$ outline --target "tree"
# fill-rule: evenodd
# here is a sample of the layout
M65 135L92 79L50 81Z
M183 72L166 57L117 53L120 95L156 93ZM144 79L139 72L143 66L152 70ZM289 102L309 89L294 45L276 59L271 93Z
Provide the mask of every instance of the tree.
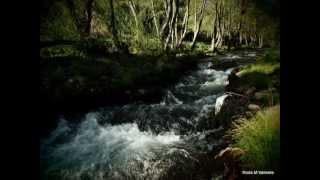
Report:
M117 48L121 47L120 46L120 43L119 42L117 30L115 26L115 20L114 9L113 0L109 0L110 12L110 26L113 38L113 40Z
M86 5L86 9L87 21L86 23L84 32L86 37L90 36L91 27L92 15L92 11L94 0L87 0Z
M197 11L195 11L195 26L193 39L191 45L191 50L193 50L195 46L197 37L199 33L202 23L204 15L204 11L207 1L208 0L202 0L202 3L199 14L199 19L197 23L198 16L197 18Z

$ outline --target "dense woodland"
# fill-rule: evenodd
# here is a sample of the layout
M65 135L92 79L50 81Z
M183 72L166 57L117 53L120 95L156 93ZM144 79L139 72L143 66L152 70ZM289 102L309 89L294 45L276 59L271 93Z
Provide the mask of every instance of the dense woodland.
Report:
M145 53L158 54L162 52L177 52L195 50L208 53L226 49L246 47L267 47L279 45L279 15L278 11L279 5L279 1L248 0L139 0L45 0L42 4L40 20L40 41L42 47L54 44L67 44L86 41L86 45L98 51L104 51L107 46L109 52L119 51L128 52L135 54Z

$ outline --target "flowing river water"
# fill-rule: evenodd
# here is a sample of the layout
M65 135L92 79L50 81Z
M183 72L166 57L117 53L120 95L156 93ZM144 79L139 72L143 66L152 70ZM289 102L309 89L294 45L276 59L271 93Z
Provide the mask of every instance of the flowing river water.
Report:
M81 119L80 123L71 123L64 119L60 119L57 127L49 136L41 140L40 153L41 179L66 179L70 180L87 179L101 180L109 179L206 179L196 174L202 166L210 166L203 163L201 159L202 155L207 155L223 143L221 138L215 138L214 134L222 131L223 127L210 127L209 113L213 111L219 111L225 97L224 89L228 82L228 76L233 68L222 70L211 69L212 62L204 61L199 64L197 69L186 76L172 88L168 89L162 100L155 104L134 103L121 106L103 107L87 114ZM230 53L217 58L222 61L254 60L256 56L256 51L241 51L241 53Z

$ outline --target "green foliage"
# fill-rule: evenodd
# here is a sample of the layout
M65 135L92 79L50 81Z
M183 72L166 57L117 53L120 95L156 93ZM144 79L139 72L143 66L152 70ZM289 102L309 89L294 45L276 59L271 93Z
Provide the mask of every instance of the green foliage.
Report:
M266 89L271 87L277 82L275 81L279 79L279 77L274 77L270 76L280 69L280 55L278 50L271 49L264 55L266 56L261 57L256 63L243 66L240 70L239 75L242 82L252 86L254 86L261 89Z
M78 33L76 24L70 12L63 1L56 1L50 8L47 17L40 17L40 39L45 40L78 40L80 37L79 33Z
M280 68L280 64L278 63L273 63L257 62L259 63L251 64L247 65L241 68L241 70L240 75L243 76L246 74L253 73L259 73L268 75L269 74L273 73L276 69ZM269 57L268 60L269 62Z
M245 166L245 167L264 170L278 170L279 166L280 156L280 106L275 106L259 112L251 119L247 120L239 120L234 124L235 128L231 132L232 138L234 142L232 146L238 147L245 150L246 154L243 156L242 160Z
M140 34L140 36L135 36L131 42L130 47L130 51L134 54L140 54L155 55L159 55L162 53L162 49L160 40L156 37L154 37L147 35Z
M254 73L271 74L280 68L280 54L279 50L273 49L271 49L267 51L266 54L257 60L257 63L251 64L241 67L241 70L240 75L244 75L248 73Z
M279 24L276 19L270 17L251 0L246 2L246 10L244 14L240 15L240 6L236 1L230 0L208 0L204 10L204 17L200 30L198 40L197 46L192 53L197 54L203 54L208 53L209 46L203 42L210 42L213 30L213 21L219 11L220 24L224 27L224 31L221 37L225 38L231 34L237 38L238 25L241 21L241 35L248 38L249 44L246 46L256 46L257 42L257 36L263 36L263 43L270 46L276 44ZM152 9L151 1L137 0L132 1L134 5L135 13L137 16L137 23L127 0L119 0L114 1L115 23L115 28L120 42L129 46L131 51L136 54L160 54L165 40L168 35L168 28L163 32L163 36L160 41L156 31L155 21L160 31L163 26L166 21L166 12L163 1L154 1L155 23ZM77 0L72 1L62 0L57 1L45 0L48 11L45 16L41 16L40 25L40 40L80 40L80 33L84 31L84 22L86 18L85 1ZM100 0L95 0L92 9L93 15L91 23L91 37L112 38L110 19L110 15L111 9L108 1ZM200 18L199 14L202 0L191 0L190 3L187 34L191 34ZM184 15L186 11L186 0L180 1L177 19L177 25L177 31L180 36ZM222 44L219 44L217 48L222 49L227 44L226 39L223 39ZM182 50L173 48L170 50L176 52ZM182 46L183 50L189 50L187 46ZM184 41L190 41L190 37L186 37ZM242 44L230 46L242 46L246 43L242 42ZM215 33L220 32L217 28ZM251 43L250 37L254 38ZM172 44L170 40L169 47ZM218 10L215 9L217 4Z

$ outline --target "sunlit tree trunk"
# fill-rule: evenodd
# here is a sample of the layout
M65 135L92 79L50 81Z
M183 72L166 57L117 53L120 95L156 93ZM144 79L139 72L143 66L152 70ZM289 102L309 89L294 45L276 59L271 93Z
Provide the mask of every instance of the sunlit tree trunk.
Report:
M215 11L215 14L213 18L212 25L212 32L211 34L212 38L211 42L211 46L210 50L213 52L216 52L216 39L217 29L216 31L217 27L217 22L216 24L217 18L217 11Z
M139 29L139 24L137 16L135 3L131 0L129 0L128 4L129 4L130 9L134 17L136 28L137 32Z
M191 50L194 49L196 42L197 37L201 27L204 15L204 11L206 4L207 0L203 0L202 3L200 10L200 14L199 12L200 15L198 23L197 23L195 28L194 33L193 39L191 45Z
M257 47L262 48L263 46L263 35L260 35L259 38L259 46Z
M248 42L246 34L244 37L245 45L248 46Z
M178 2L180 1L176 0L173 0L171 4L169 5L172 7L172 11L171 11L172 13L169 25L169 32L165 41L164 48L166 50L167 50L168 44L171 38L171 48L175 47L174 46L174 27L176 22L176 18L178 13Z
M160 34L158 25L157 18L155 11L154 4L153 0L151 0L152 9L153 19L156 31L158 39L159 38L160 40Z
M164 38L164 33L168 27L169 22L170 20L172 8L172 1L174 0L163 0L163 1L165 5L165 9L166 15L165 20L161 28L160 32L160 36L163 40Z
M222 46L223 42L223 35L224 37L223 30L223 26L221 25L222 17L221 3L222 2L218 3L218 0L215 5L216 12L217 14L216 19L217 17L216 22L216 40L217 38L215 46L216 48L220 48Z
M179 14L179 0L175 0L175 4L174 6L175 10L174 21L174 33L172 34L173 36L172 47L171 45L172 49L176 47L177 47L178 41L178 20L179 16L178 18Z
M189 18L189 14L190 0L187 0L186 8L184 17L182 25L182 30L181 35L179 41L177 45L178 48L181 47L182 42L186 35L187 31Z

